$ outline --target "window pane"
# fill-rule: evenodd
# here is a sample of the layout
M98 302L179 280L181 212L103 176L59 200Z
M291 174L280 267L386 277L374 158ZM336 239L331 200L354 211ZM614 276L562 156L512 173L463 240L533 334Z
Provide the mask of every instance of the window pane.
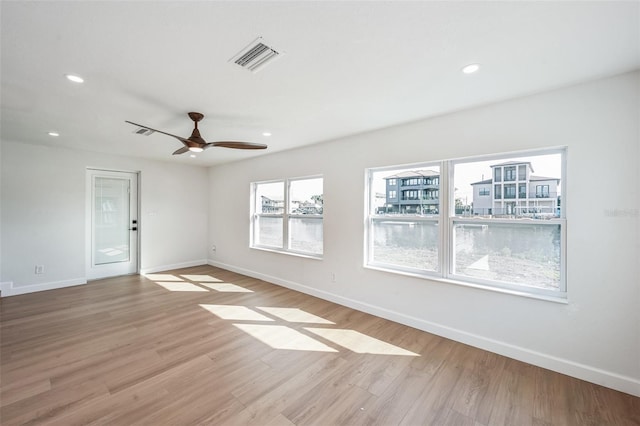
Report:
M323 178L312 178L310 179L301 179L291 180L289 186L289 213L293 215L308 215L308 218L290 218L288 222L289 226L288 231L288 249L316 254L323 254L323 223L321 215L323 214Z
M371 213L374 214L426 216L439 214L440 208L440 167L436 165L427 165L412 169L405 168L392 170L379 170L371 173Z
M438 258L439 229L437 221L419 221L413 222L386 220L379 221L375 220L372 225L373 239L373 252L371 257L374 262L433 271L437 271L439 263Z
M292 214L304 214L321 215L323 212L323 178L314 178L312 179L291 180L289 188L289 212Z
M309 218L293 218L289 219L289 236L290 234L289 248L292 250L307 252L315 254L323 254L323 222L322 218L310 216Z
M454 180L456 207L455 216L497 217L503 219L516 219L524 217L539 219L546 219L560 216L559 200L561 195L562 157L560 153L507 158L472 162L454 163ZM518 170L518 183L512 183L516 178L516 170Z
M129 260L130 231L129 180L120 178L95 177L94 185L95 219L95 231L93 249L94 263L98 265L120 262L125 262Z
M255 211L257 213L280 214L284 214L284 181L279 182L263 183L256 184L256 203L257 203Z
M560 225L489 224L454 224L454 274L495 281L556 290L560 287L561 233Z
M280 217L269 217L259 216L256 218L255 239L255 244L258 245L279 248L283 248L283 219Z

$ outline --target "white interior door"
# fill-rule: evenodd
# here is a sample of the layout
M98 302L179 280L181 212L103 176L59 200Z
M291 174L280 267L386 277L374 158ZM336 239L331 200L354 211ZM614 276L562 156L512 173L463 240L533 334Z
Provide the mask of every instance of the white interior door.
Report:
M88 279L92 279L137 273L138 267L138 178L137 173L109 171L89 169L87 174L88 200L87 216L88 227L87 262L88 268L87 275Z

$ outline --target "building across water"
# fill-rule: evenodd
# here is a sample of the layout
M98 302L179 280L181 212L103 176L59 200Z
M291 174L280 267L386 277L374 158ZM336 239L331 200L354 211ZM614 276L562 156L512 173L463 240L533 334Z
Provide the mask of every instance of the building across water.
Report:
M522 162L512 161L491 166L493 178L473 183L473 206L472 211L473 215L487 215L498 216L502 215L531 216L549 215L554 216L559 214L560 200L558 190L560 179L553 177L535 176L530 162Z

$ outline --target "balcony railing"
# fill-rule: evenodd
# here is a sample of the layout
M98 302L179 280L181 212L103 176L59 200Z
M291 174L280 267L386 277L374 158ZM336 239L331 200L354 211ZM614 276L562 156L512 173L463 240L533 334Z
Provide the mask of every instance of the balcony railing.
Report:
M558 194L557 192L530 192L527 198L527 194L523 193L511 194L504 194L496 193L493 198L497 200L504 199L524 199L528 198L530 199L534 198L539 199L553 199L557 198Z

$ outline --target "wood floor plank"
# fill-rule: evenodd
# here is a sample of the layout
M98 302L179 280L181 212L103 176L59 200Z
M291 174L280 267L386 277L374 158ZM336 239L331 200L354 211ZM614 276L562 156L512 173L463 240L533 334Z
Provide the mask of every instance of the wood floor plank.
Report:
M300 395L313 395L310 391L320 382L326 379L342 366L346 366L347 362L339 356L329 353L324 353L314 359L311 363L307 362L297 366L292 366L287 379L275 384L265 383L255 388L247 387L238 389L232 393L247 406L242 414L242 424L259 426L264 423L282 416L282 412L290 406L300 406L298 399Z
M413 369L412 367L406 367L396 378L383 394L372 400L370 404L366 407L366 414L368 418L367 424L397 424L416 403L426 385L431 382L432 376L425 372Z
M259 280L205 265L143 276L127 276L94 281L86 285L0 299L0 424L5 425L42 424L66 426L77 425L324 425L536 425L640 425L640 398L558 374L363 313Z

